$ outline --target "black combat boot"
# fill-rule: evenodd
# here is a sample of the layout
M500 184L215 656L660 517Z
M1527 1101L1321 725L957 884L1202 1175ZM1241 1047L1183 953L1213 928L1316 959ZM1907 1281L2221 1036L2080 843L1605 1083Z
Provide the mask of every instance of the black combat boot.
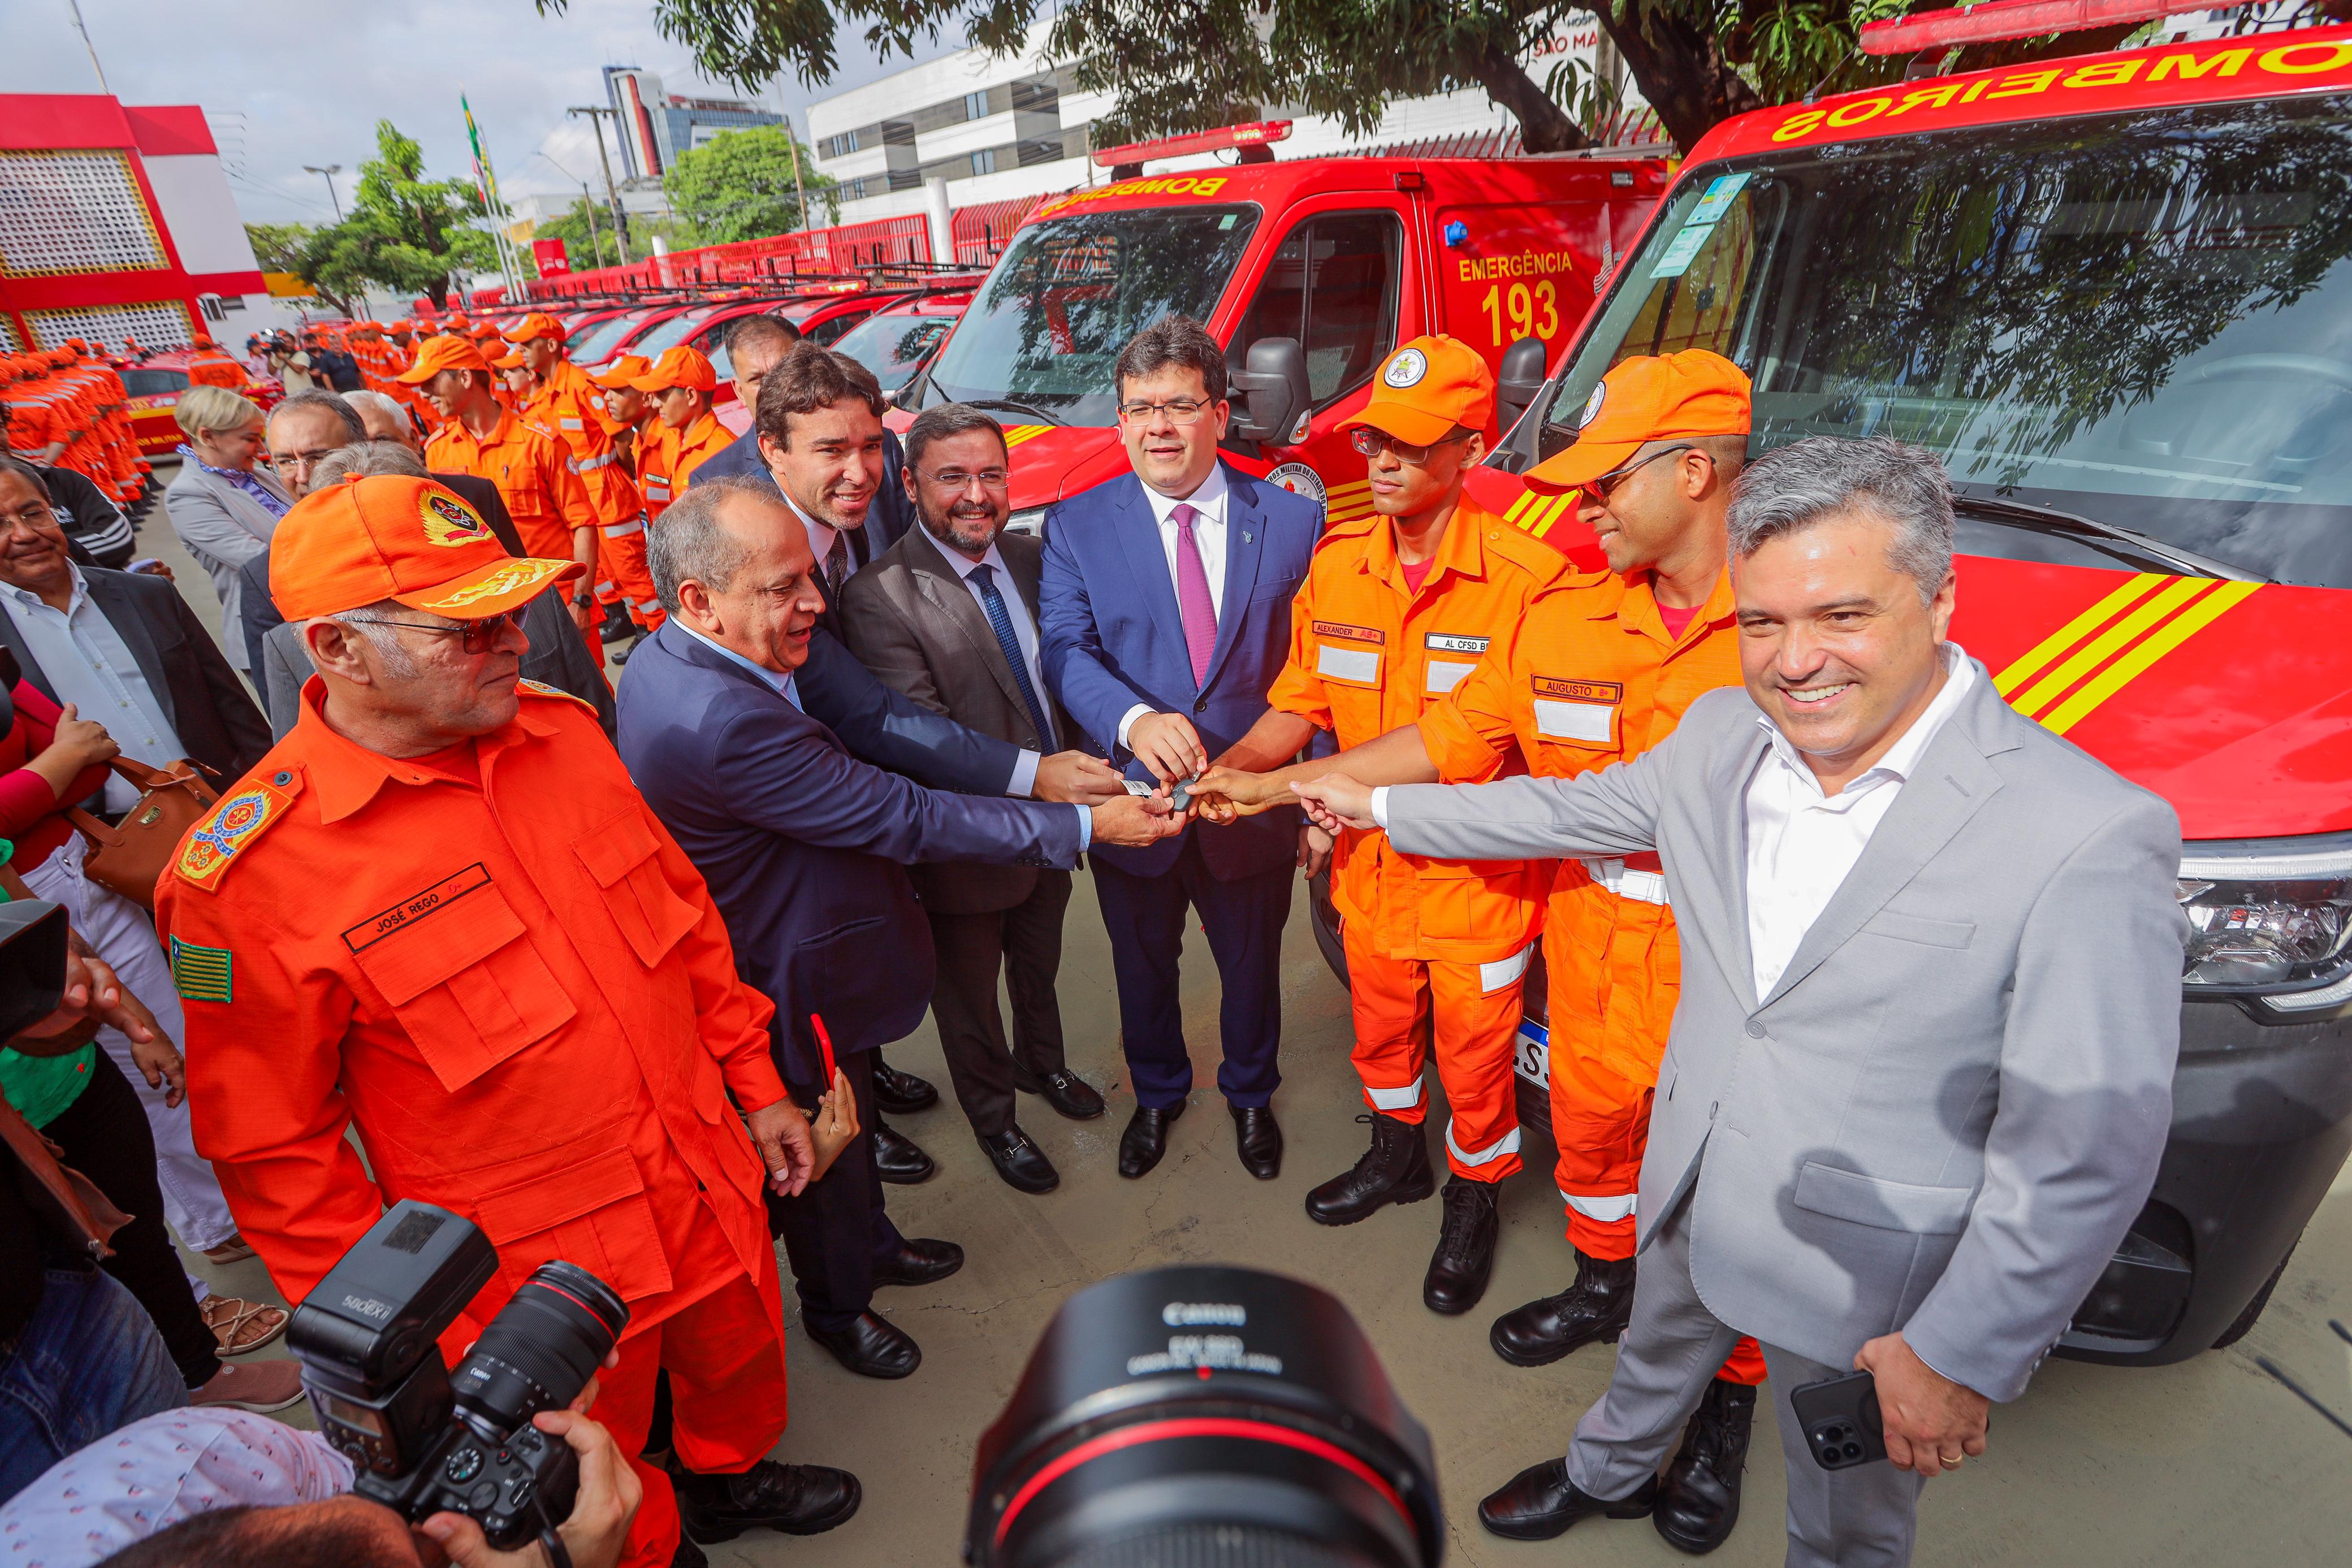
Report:
M1304 1202L1308 1218L1320 1224L1343 1227L1365 1219L1387 1203L1416 1203L1433 1195L1435 1185L1420 1127L1384 1114L1358 1115L1357 1122L1372 1125L1372 1141L1366 1154L1348 1171L1312 1189Z
M1671 1544L1686 1552L1704 1555L1724 1543L1735 1528L1739 1511L1742 1479L1757 1399L1757 1388L1717 1376L1687 1425L1681 1447L1664 1475L1653 1521L1659 1533Z
M1557 1361L1590 1342L1616 1340L1630 1321L1634 1279L1634 1261L1597 1260L1579 1250L1577 1281L1564 1292L1535 1301L1497 1318L1490 1333L1490 1344L1501 1358L1516 1365L1537 1366Z
M1444 1190L1441 1234L1424 1278L1423 1301L1431 1310L1449 1316L1465 1312L1477 1303L1487 1286L1495 1259L1498 1227L1498 1189L1496 1184L1469 1180L1457 1174L1451 1177Z

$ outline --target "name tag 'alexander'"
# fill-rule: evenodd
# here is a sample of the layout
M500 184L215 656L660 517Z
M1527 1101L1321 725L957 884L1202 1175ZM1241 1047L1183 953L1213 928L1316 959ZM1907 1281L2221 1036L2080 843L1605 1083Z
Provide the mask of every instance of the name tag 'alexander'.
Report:
M1318 642L1316 669L1318 675L1355 684L1374 685L1380 681L1381 654L1379 647L1385 643L1385 633L1380 629L1318 620L1309 624ZM1359 643L1367 646L1351 647L1334 644Z

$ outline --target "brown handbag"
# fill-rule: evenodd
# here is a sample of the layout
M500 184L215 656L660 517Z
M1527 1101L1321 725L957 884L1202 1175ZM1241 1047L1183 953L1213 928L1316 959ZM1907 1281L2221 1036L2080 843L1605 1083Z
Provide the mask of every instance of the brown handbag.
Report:
M202 780L194 763L184 758L163 771L119 756L107 764L113 771L142 790L137 804L112 827L80 808L68 809L65 816L89 843L83 868L86 877L152 912L158 881L170 866L180 841L217 801L217 794Z

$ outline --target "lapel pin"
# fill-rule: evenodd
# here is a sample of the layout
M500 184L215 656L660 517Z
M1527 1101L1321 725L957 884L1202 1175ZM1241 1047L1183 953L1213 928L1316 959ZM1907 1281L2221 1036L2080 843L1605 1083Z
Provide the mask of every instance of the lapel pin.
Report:
M1246 544L1254 542L1254 536L1245 530L1243 535L1244 542Z

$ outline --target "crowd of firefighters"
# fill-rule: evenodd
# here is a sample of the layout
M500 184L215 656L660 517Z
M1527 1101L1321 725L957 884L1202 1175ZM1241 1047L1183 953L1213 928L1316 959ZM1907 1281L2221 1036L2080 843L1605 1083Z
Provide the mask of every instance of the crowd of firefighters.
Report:
M63 468L84 476L123 511L134 513L148 500L152 466L141 456L129 410L130 397L117 363L78 337L53 350L0 356L0 403L5 404L8 449L45 466ZM241 371L230 384L241 384Z

